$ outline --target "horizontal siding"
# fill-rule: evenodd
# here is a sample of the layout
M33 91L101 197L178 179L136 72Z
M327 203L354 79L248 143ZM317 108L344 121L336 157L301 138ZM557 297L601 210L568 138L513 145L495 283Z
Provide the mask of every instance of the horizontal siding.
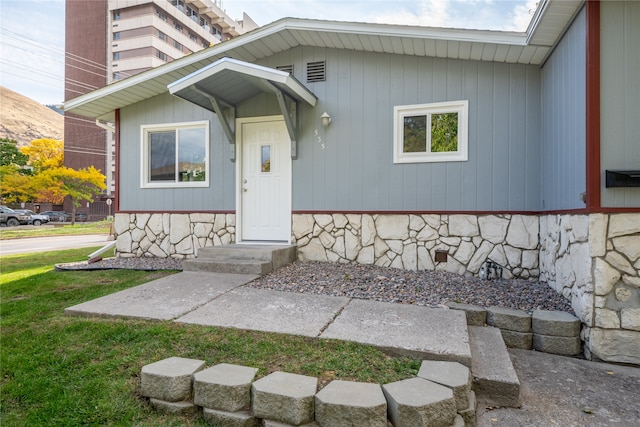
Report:
M586 191L586 17L584 8L577 17L542 69L542 149L541 154L542 186L542 208L546 210L575 209L586 207L580 198L580 194Z
M640 2L601 2L601 141L602 207L640 207L640 188L604 188L604 170L640 170Z
M316 109L301 105L299 112L298 158L293 163L293 209L298 210L454 210L473 211L540 210L540 69L531 66L393 55L307 47L298 47L260 62L265 66L294 65L294 75L319 98ZM457 100L469 99L469 162L393 164L393 106ZM305 63L318 60L327 60L327 78L325 82L305 83ZM334 122L327 128L322 128L319 117L325 110L332 116Z
M119 184L120 210L127 211L196 211L235 210L234 163L229 160L229 144L217 120L215 114L173 96L166 94L133 105L121 110ZM208 120L210 124L210 188L150 189L144 189L140 187L141 159L141 125L186 122Z

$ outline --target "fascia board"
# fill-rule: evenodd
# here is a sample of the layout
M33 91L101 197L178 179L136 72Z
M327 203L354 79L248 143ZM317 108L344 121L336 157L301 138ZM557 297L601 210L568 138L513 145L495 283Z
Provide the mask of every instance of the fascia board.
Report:
M402 26L398 25L359 23L351 23L290 18L284 18L238 37L224 42L204 50L173 61L160 67L152 69L64 102L65 111L73 112L75 108L123 90L133 90L136 86L145 82L174 72L186 66L212 58L221 57L227 53L255 41L286 30L311 31L327 32L349 34L357 34L362 37L404 37L420 39L450 40L483 43L505 44L523 46L527 44L527 33L507 32L494 31Z

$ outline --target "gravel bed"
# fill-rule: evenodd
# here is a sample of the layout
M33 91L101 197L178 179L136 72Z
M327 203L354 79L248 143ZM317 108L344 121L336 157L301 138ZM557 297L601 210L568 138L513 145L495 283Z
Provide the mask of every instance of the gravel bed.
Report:
M247 286L281 291L351 297L386 302L432 306L441 306L449 302L467 303L485 307L498 306L523 310L530 313L535 309L564 311L574 314L569 301L547 285L534 280L526 280L516 279L499 281L460 276L456 274L439 271L410 271L399 269L357 264L343 264L324 262L295 262L251 282Z
M534 280L510 279L502 282L462 276L441 271L411 271L352 263L344 264L325 262L302 262L298 261L248 283L249 287L290 292L342 296L386 302L432 306L442 306L448 302L457 302L477 305L485 307L498 306L523 310L530 313L535 309L565 311L573 314L570 302L547 285ZM182 270L182 260L171 258L107 258L92 264L82 262L56 265L56 269L69 270L124 269L147 270Z
M87 261L62 264L55 264L56 270L98 270L119 269L142 270L148 271L165 270L182 270L183 259L168 258L142 257L129 258L120 257L116 258L106 258L94 263L88 263Z

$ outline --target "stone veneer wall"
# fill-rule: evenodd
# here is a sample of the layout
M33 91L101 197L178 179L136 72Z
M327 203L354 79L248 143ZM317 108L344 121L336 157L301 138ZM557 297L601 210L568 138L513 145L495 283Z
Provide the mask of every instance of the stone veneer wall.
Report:
M160 213L154 214L132 213L117 213L114 220L114 229L116 237L116 255L122 257L140 257L144 256L155 257L194 258L198 247L229 244L235 242L235 214L211 214L203 213L181 214Z
M540 280L547 283L570 300L575 313L583 323L582 339L585 343L585 357L614 362L640 364L640 214L598 214L585 215L548 215L540 217Z
M504 268L503 278L521 278L538 277L538 217L534 215L462 215L428 214L423 215L403 214L294 214L292 228L293 242L298 244L299 259L313 261L354 262L414 270L444 270L463 275L478 275L482 264L487 260L492 260ZM435 251L444 251L448 253L448 262L435 262Z

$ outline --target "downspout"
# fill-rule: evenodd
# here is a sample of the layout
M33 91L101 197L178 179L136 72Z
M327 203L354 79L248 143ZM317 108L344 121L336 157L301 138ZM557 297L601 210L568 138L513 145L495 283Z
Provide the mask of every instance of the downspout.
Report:
M591 212L601 210L601 171L600 158L601 154L600 91L600 0L586 0L586 25L587 29L586 52L586 209Z
M119 171L120 161L119 157L120 145L120 109L116 109L115 112L115 176L114 205L114 214L120 211L119 204L119 194L120 178Z

